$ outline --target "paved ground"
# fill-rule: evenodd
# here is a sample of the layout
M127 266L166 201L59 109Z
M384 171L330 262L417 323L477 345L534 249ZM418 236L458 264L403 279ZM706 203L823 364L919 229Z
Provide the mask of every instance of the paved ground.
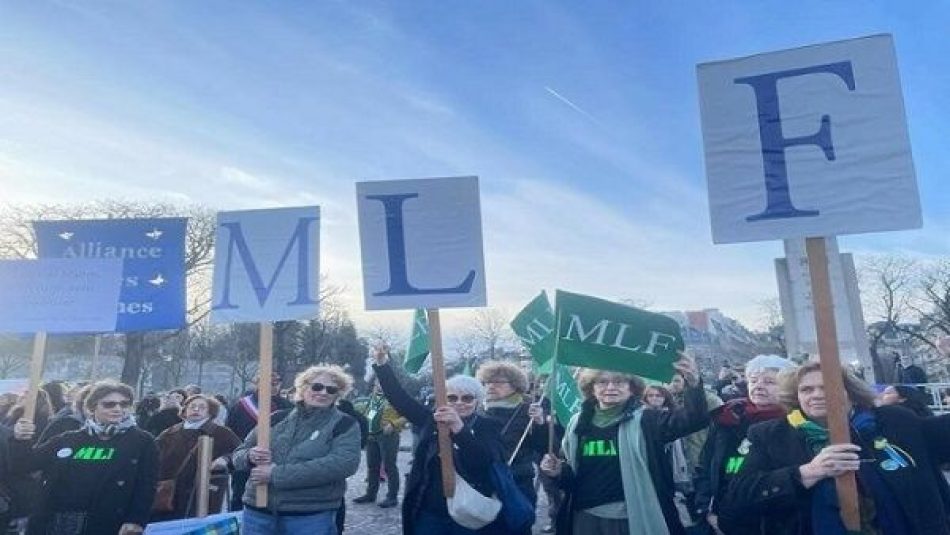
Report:
M349 535L401 535L400 506L383 510L374 504L352 504L352 499L363 494L365 490L366 467L365 458L357 473L349 479L347 493L347 513L345 533ZM400 476L404 478L408 472L411 455L408 451L400 451L398 461L401 472ZM411 442L411 435L407 430L402 437L403 449L407 449ZM539 518L535 525L534 533L539 535L546 519ZM546 501L542 491L538 511L546 512ZM386 483L382 483L380 493L380 499L384 497Z

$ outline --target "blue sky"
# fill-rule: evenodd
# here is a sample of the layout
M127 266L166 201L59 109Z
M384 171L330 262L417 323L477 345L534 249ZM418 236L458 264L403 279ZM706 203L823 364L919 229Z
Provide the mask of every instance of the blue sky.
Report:
M945 37L950 4L877 2L553 2L549 1L411 2L156 2L0 2L0 182L4 202L78 201L107 197L199 202L220 210L320 203L324 216L322 264L331 282L346 286L344 300L360 325L409 322L409 313L363 313L353 183L359 180L478 174L481 180L489 304L512 314L541 288L560 288L607 297L647 299L658 310L715 307L752 325L757 321L759 300L776 294L772 259L781 255L781 243L711 245L695 74L696 63L875 33L893 33L896 42L925 222L922 230L841 238L843 251L947 255L950 189L946 184L950 40ZM449 325L464 322L465 312L449 314Z

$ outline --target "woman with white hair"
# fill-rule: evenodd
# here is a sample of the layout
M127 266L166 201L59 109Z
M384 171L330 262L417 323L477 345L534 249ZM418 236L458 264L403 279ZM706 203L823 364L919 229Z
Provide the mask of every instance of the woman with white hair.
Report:
M343 505L346 478L357 471L360 459L360 432L356 420L336 408L335 403L351 389L353 378L338 366L320 365L311 367L298 374L295 380L295 408L272 429L270 448L257 447L257 429L251 431L244 443L232 456L235 469L250 471L250 477L243 496L244 503L242 533L249 535L337 535L336 511ZM268 499L266 507L256 507L256 485L267 485Z
M748 452L747 432L750 425L783 417L786 413L779 401L779 373L796 367L794 362L776 355L759 355L746 362L745 373L748 384L748 398L732 399L712 413L712 426L702 453L700 464L703 468L695 483L696 491L695 505L700 515L705 517L716 533L741 533L754 532L753 527L743 525L743 518L722 517L719 506L731 480L741 467Z
M457 375L446 381L447 405L436 408L434 412L408 394L402 387L389 363L387 348L378 348L375 353L374 369L385 396L394 408L416 427L420 429L420 440L415 449L411 470L408 476L402 507L403 534L408 535L442 535L503 534L500 518L476 532L456 523L449 515L442 484L440 461L438 455L437 424L446 424L452 433L454 469L469 485L485 496L492 496L495 492L491 477L491 464L502 459L501 424L495 419L479 414L476 410L485 397L483 387L475 378Z

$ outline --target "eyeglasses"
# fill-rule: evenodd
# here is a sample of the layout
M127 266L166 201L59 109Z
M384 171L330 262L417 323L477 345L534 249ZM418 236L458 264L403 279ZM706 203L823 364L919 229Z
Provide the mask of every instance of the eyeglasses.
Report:
M126 409L131 407L131 401L127 400L121 401L100 401L99 406L105 409L113 409L119 407Z
M456 403L460 401L464 403L471 403L475 400L475 396L467 394L460 396L453 394L451 394L446 396L447 401L450 403Z
M616 386L621 386L629 384L629 379L623 378L600 378L594 381L595 386L606 386L609 384Z
M314 392L321 392L325 390L328 395L334 395L338 393L340 389L337 386L325 385L321 383L311 383L310 389Z
M494 385L499 385L510 384L510 381L498 379L499 380L490 380L484 381L482 382L483 386Z

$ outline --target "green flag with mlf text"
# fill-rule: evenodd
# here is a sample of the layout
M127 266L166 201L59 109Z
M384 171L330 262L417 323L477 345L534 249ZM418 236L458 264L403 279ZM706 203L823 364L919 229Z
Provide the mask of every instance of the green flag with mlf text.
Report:
M557 330L555 346L555 358L559 364L570 365L629 373L663 382L669 382L674 373L673 364L685 346L678 323L669 317L601 299L557 290L556 295L556 306Z
M550 375L552 371L556 322L554 314L547 297L546 293L543 291L520 311L510 323L510 327L530 353L537 372L542 375Z
M550 397L554 413L560 423L564 426L566 426L572 415L580 411L583 400L581 393L572 374L571 368L555 363L553 367L555 372L550 378Z
M426 313L424 309L416 309L414 315L412 332L404 363L405 370L410 373L415 374L422 368L429 354L429 328Z

